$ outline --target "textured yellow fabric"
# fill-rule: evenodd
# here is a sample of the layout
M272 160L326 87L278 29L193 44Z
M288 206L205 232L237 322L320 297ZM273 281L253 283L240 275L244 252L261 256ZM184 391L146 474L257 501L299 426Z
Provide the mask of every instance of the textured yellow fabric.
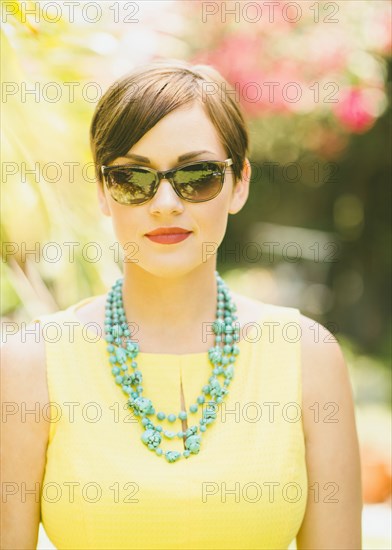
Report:
M217 418L203 435L200 453L171 464L151 451L141 442L142 427L125 406L127 398L111 373L105 341L78 320L74 310L93 298L87 298L61 311L35 318L44 328L51 425L41 503L41 520L51 541L60 549L286 549L295 538L303 519L308 494L303 426L301 415L301 359L298 309L265 304L261 319L243 328L239 355L235 364L235 374L224 402L219 407ZM152 400L156 411L177 412L181 409L180 392L182 383L186 409L193 403L211 374L211 366L207 353L176 354L156 354L140 352L137 359L143 378L144 395ZM184 450L183 440L162 438L162 449ZM179 419L173 424L163 421L164 428L174 431L183 430ZM188 425L198 424L201 408L195 415L188 414Z

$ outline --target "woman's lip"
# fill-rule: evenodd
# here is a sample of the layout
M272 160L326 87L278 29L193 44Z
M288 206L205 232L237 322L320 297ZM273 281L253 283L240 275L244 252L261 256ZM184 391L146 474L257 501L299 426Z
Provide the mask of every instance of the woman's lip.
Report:
M177 231L173 231L173 232L158 233L154 233L146 234L146 236L151 236L168 235L173 235L186 234L191 232L189 231L180 231L182 232Z
M157 232L152 232L148 234L145 235L147 236L166 235L171 234L169 235L176 234L183 234L192 232L189 230L184 230L174 229L173 231L165 230L164 230Z
M185 233L174 233L168 234L150 235L146 235L151 241L162 244L174 244L178 242L180 242L186 239L193 232L189 232Z

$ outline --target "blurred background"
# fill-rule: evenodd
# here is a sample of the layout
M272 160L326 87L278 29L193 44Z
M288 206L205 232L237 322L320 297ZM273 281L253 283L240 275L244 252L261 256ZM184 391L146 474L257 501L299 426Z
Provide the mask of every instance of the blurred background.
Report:
M292 306L326 326L340 342L351 376L361 448L364 505L363 520L363 549L391 548L391 424L390 301L391 77L391 5L389 1L287 2L205 2L197 1L87 2L2 2L2 87L1 322L29 322L34 316L54 312L90 295L105 293L122 271L121 256L112 253L115 239L109 218L104 218L98 209L88 135L90 121L97 101L114 80L138 65L156 58L168 57L214 65L234 87L248 120L251 141L250 160L253 168L250 197L242 211L229 219L227 233L218 253L218 270L233 290L270 303ZM52 548L42 529L38 548ZM103 252L100 258L96 256L98 242Z

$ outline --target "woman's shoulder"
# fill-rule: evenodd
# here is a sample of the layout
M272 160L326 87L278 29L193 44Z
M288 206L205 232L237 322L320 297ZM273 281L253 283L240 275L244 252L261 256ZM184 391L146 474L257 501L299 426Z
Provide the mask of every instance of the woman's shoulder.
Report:
M16 376L21 376L24 380L31 375L39 377L39 373L44 371L46 350L45 345L45 336L43 322L46 319L53 319L59 312L39 314L31 318L27 321L23 321L19 324L11 323L18 326L11 332L5 330L2 338L1 347L1 354L4 361L2 365Z
M4 335L1 345L1 353L2 359L1 364L2 368L2 372L7 371L8 374L25 381L33 377L40 372L45 364L45 344L42 332L42 328L36 324L34 320L28 323L21 323L20 327L14 333Z
M347 445L350 452L355 459L356 447L354 400L349 370L340 345L335 335L321 323L301 312L300 308L266 303L256 299L247 299L248 307L259 313L265 310L260 319L272 318L276 320L287 319L298 323L299 329L300 362L299 360L301 386L300 405L302 410L304 434L307 453L309 468L318 468L323 460L321 456L325 449L324 445L327 440L335 437L336 447Z
M299 324L299 336L298 341L300 348L300 358L302 406L303 410L305 434L307 439L311 438L314 431L319 425L314 420L314 403L322 409L328 403L345 401L349 412L352 408L351 387L348 369L339 343L335 336L321 323L303 314L299 308L292 306L273 304L239 294L232 293L243 313L249 319L256 321L272 320L277 321L281 319Z
M27 322L23 322L11 333L4 331L1 344L1 366L2 382L8 385L8 391L12 392L14 387L20 387L19 397L23 400L23 390L27 389L29 396L29 402L33 396L35 402L46 404L49 399L46 373L47 349L47 342L52 340L50 332L52 325L59 325L69 319L73 310L84 303L88 304L95 303L101 296L94 296L77 301L70 305L51 312L39 313L30 318Z
M301 314L300 319L302 332L301 339L301 384L303 423L306 445L309 449L313 444L317 449L313 455L323 451L322 443L331 438L331 433L337 425L340 430L344 427L344 435L341 436L340 443L344 444L344 437L352 438L355 431L354 412L354 400L349 371L340 344L333 334L324 326L313 319ZM314 456L312 462L319 461L318 457Z
M51 312L46 312L35 316L30 322L30 324L37 323L45 324L47 322L53 322L57 320L68 318L69 316L73 316L76 311L78 312L77 316L80 316L79 312L92 312L96 311L96 307L104 307L104 301L105 295L93 295L78 300L71 303Z
M102 327L104 323L103 319L105 308L105 295L95 295L83 298L57 309L51 312L47 312L35 315L27 325L26 332L36 333L36 337L41 342L52 341L52 339L49 335L53 325L53 332L64 324L67 328L70 324L80 323L83 327L86 323L93 323L95 326L102 317ZM55 337L53 336L53 341L57 341Z
M318 355L327 353L327 357L340 352L340 347L336 338L323 324L310 317L303 314L299 307L272 303L267 302L241 294L232 292L232 295L237 306L238 316L250 318L254 321L261 320L267 320L269 317L280 318L285 321L297 322L299 326L299 340L301 341L302 353L309 359L316 358Z
M1 357L0 365L1 373L1 399L4 410L2 429L2 436L6 449L2 458L2 471L5 479L14 480L22 480L29 488L43 483L50 429L50 422L46 407L49 402L49 398L45 370L45 343L32 324L23 325L15 333L4 338L0 349ZM9 511L4 510L6 522L8 517L11 527L12 521L11 516L17 518L14 523L16 527L18 521L25 531L25 526L32 523L31 517L39 517L40 505L33 499L29 499L23 503L21 499L11 500Z
M1 398L3 402L10 403L15 409L17 419L13 420L15 434L21 437L26 437L24 420L18 421L23 409L36 411L34 423L30 428L38 448L41 444L45 449L48 438L49 425L45 416L42 412L49 401L49 394L46 373L46 347L42 327L33 321L26 323L22 323L17 331L3 338L0 351L1 359L0 363L1 373Z
M333 502L337 503L332 511L330 504L321 504L313 499L309 500L308 507L300 532L298 540L310 540L316 523L325 524L325 540L327 540L330 526L325 523L325 517L333 516L330 525L338 523L343 514L347 515L347 521L360 526L361 508L360 452L355 417L355 406L349 371L340 346L336 338L326 327L305 315L301 315L302 336L301 340L302 354L302 413L305 441L308 478L308 485L314 487L317 483L324 489L333 490L335 495L339 492L340 497L331 501L323 499L324 503Z
M237 307L237 313L240 322L246 319L255 322L262 321L268 321L273 318L274 320L279 319L283 321L299 322L301 315L301 313L299 309L293 306L281 305L271 303L254 298L235 292L231 292L232 297ZM302 326L303 320L301 323L301 328Z

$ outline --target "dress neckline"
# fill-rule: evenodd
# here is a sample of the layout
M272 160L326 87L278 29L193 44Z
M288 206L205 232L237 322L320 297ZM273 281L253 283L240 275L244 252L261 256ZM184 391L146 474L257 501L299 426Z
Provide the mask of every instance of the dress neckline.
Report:
M187 362L199 361L204 358L204 360L208 361L208 351L182 354L157 353L145 352L139 351L137 357L146 360L162 359L171 362L183 362L184 360ZM65 313L74 320L78 321L77 330L86 332L91 335L90 343L95 343L106 347L108 344L105 339L101 337L98 339L93 340L93 338L97 338L97 334L90 330L89 328L82 324L81 320L76 315L76 310L83 305L93 300L97 296L92 296L83 299L65 309ZM236 344L240 351L240 357L244 352L246 346L256 342L252 339L250 340L243 338L238 342ZM249 338L248 333L253 332L256 326L251 325L245 336ZM261 318L259 318L257 323L260 327Z

